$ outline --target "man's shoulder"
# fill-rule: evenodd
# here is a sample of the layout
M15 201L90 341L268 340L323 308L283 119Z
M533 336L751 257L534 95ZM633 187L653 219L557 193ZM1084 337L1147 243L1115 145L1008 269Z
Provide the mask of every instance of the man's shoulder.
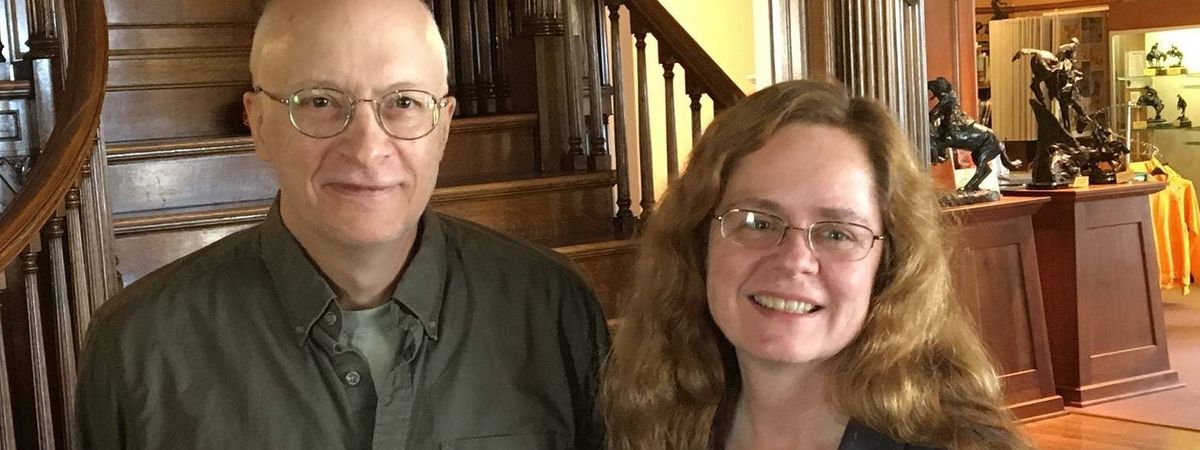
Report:
M258 225L234 233L155 270L130 284L104 303L94 314L93 328L106 327L122 328L124 323L139 320L138 316L153 320L170 318L166 311L178 311L181 302L202 301L211 299L221 290L258 273L261 265L258 249Z
M463 254L472 266L489 266L504 270L546 270L558 273L575 275L576 271L570 261L563 255L545 247L514 236L510 236L476 223L439 213L439 217L447 238L448 250Z

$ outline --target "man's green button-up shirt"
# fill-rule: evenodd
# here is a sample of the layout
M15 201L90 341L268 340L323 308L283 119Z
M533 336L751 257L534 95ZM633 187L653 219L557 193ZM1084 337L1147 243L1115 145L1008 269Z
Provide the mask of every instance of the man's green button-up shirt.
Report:
M338 340L343 318L329 283L313 265L273 208L264 223L227 237L144 278L108 302L93 323L81 361L77 400L78 432L87 448L541 449L600 448L604 436L594 408L599 367L608 346L607 330L595 294L561 256L517 241L474 224L426 211L415 249L392 295L401 312L401 339L387 380L372 380L371 369L361 354Z

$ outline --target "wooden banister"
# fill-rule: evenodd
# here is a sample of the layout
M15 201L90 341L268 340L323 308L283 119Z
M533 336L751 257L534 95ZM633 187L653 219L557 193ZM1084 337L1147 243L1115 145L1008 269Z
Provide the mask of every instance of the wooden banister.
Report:
M92 147L96 128L99 122L107 70L108 39L105 9L102 0L81 0L74 5L76 22L64 27L69 41L67 79L61 108L56 112L55 128L40 153L37 162L18 196L0 218L0 264L9 265L36 235L57 207L61 205L67 192L79 176L82 165Z
M658 0L616 0L630 10L630 18L634 29L645 29L656 38L661 52L665 51L672 55L684 70L689 84L696 84L712 99L715 109L720 110L727 108L746 95Z

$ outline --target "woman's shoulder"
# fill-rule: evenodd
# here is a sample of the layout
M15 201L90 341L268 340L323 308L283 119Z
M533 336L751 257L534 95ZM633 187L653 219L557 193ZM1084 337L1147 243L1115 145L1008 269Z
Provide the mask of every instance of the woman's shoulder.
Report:
M883 433L868 427L852 419L847 426L837 450L938 450L938 449L900 442Z

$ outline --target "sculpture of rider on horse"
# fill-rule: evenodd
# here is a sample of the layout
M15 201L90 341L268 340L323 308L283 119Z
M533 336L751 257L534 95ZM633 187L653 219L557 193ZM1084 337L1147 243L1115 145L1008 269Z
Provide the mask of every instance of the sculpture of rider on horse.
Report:
M1076 132L1082 133L1087 125L1086 115L1077 99L1079 85L1082 81L1083 75L1081 71L1075 68L1075 61L1079 40L1073 37L1069 43L1061 45L1055 53L1040 49L1024 48L1014 54L1012 61L1017 61L1023 56L1029 55L1033 77L1030 86L1037 101L1049 107L1046 98L1050 97L1058 102L1060 113L1060 120L1065 130L1071 129L1071 112L1075 112Z
M976 168L975 174L960 190L966 192L981 191L980 185L991 172L990 162L998 156L1003 165L1010 170L1016 170L1021 162L1009 160L1004 151L1004 145L991 129L977 122L964 114L950 82L943 77L927 82L928 91L938 100L929 113L931 128L931 159L933 163L940 163L950 157L950 148L959 148L969 150Z

